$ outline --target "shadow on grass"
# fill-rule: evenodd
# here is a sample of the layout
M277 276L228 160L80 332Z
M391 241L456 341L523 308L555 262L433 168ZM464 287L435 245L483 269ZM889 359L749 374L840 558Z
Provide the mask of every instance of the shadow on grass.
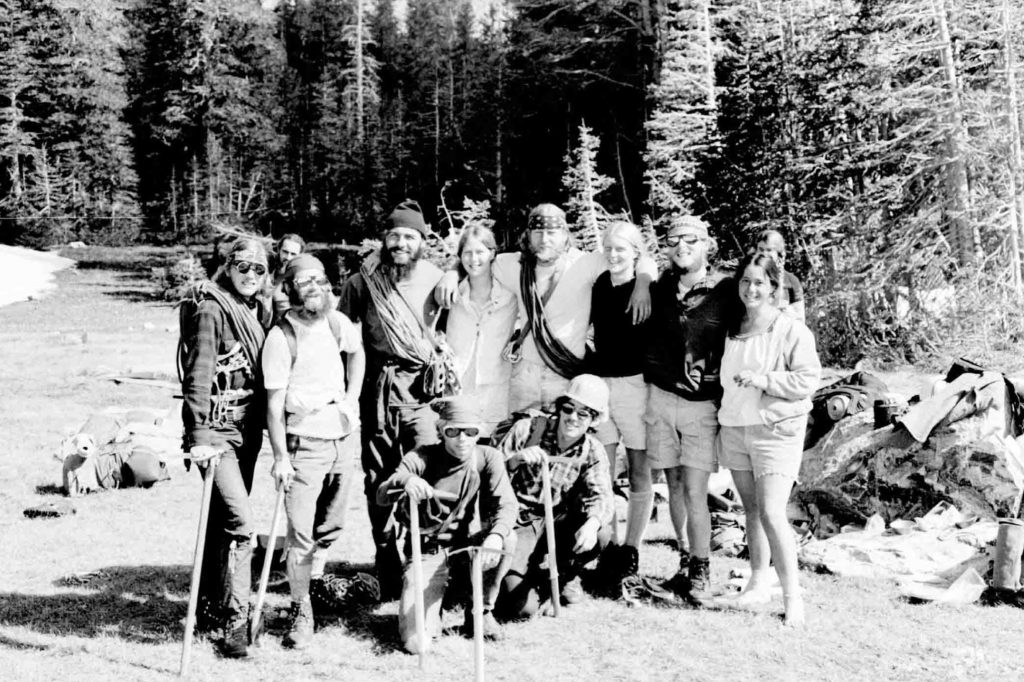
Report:
M43 496L63 496L63 490L61 486L56 484L40 484L35 487L35 494Z
M70 578L61 579L57 584L62 587L77 581L79 590L45 595L0 593L0 621L6 625L20 626L45 634L87 637L107 636L116 633L124 640L136 643L158 644L180 639L182 635L181 619L186 615L188 584L191 570L190 566L118 566L99 570L76 579ZM21 642L0 640L0 646L23 647Z

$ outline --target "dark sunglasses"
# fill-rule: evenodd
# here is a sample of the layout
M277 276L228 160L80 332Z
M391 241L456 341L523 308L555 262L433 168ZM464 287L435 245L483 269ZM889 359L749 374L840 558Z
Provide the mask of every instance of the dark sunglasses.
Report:
M476 427L466 427L448 426L443 429L443 436L450 438L454 438L463 433L472 438L478 437L480 433L480 428Z
M587 407L575 407L570 403L564 403L559 406L559 411L563 414L567 416L574 414L581 418L588 418L592 420L596 419L599 413Z
M672 236L666 237L665 244L670 247L676 247L681 241L690 246L692 246L703 240L699 237L694 235L679 235L677 236Z
M262 276L267 272L267 268L265 265L257 263L253 263L246 261L235 261L231 264L239 273L245 275L251 270L258 276Z
M324 287L330 284L329 280L325 277L321 276L312 276L294 282L295 286L300 289L306 288L312 286Z

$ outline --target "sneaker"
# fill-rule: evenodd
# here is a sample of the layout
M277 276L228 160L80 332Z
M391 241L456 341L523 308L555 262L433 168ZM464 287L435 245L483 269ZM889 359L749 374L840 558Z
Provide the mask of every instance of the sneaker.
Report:
M483 635L485 640L494 641L499 641L504 639L504 631L501 625L499 624L490 610L483 611ZM466 607L465 612L465 620L461 630L462 634L466 637L473 638L475 631L475 621L473 615L472 607Z
M583 601L585 597L580 578L576 577L564 584L561 588L561 600L564 605L568 605L577 604Z
M249 631L247 614L241 613L232 613L223 626L224 634L220 644L220 653L227 658L242 658L247 657Z
M708 558L691 557L689 563L688 571L689 593L692 596L703 596L710 592L711 585L710 562Z
M283 639L282 644L286 647L297 649L305 649L312 641L314 630L312 606L308 599L301 602L292 602L289 615L290 621L289 631Z
M351 577L328 574L312 579L310 585L310 595L318 614L335 613L343 611L355 606L363 606L377 603L381 598L381 589L378 580L374 577L366 573L358 573Z

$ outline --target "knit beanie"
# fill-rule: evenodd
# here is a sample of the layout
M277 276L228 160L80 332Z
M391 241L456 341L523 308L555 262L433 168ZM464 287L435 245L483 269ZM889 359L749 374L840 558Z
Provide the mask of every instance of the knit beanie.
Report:
M384 227L384 233L395 228L406 228L418 231L423 237L427 237L427 224L425 223L420 205L416 201L409 199L405 199L395 207L385 220Z
M322 273L326 271L322 262L317 258L310 254L303 253L298 255L288 262L284 272L284 278L291 281L297 273L304 270L317 270Z

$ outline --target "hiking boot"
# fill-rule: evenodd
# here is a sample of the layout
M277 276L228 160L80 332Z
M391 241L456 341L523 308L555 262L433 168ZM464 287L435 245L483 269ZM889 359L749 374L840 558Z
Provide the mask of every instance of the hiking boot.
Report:
M314 632L314 626L312 606L310 600L305 600L301 602L292 602L289 615L290 621L289 631L282 641L283 646L299 650L308 647L312 640Z
M490 641L499 641L504 639L504 631L502 627L495 618L491 610L485 610L483 613L482 623L484 639ZM462 634L466 637L473 638L475 631L475 621L473 615L472 607L466 607L465 612L465 620L461 630Z
M711 585L710 562L708 558L691 557L689 563L688 570L689 594L692 596L706 596L710 591Z
M689 568L691 557L687 550L683 549L680 552L679 568L676 573L670 578L662 582L660 587L664 590L671 592L678 596L683 597L689 594L690 589L689 574Z
M637 576L639 569L639 553L637 548L629 545L623 545L620 549L620 568L622 577Z
M234 612L228 617L223 627L223 637L220 644L220 653L226 658L243 658L248 656L247 648L249 643L249 624L247 614L243 612Z
M580 577L576 577L565 583L561 588L561 600L564 605L570 605L577 604L583 601L585 597Z

